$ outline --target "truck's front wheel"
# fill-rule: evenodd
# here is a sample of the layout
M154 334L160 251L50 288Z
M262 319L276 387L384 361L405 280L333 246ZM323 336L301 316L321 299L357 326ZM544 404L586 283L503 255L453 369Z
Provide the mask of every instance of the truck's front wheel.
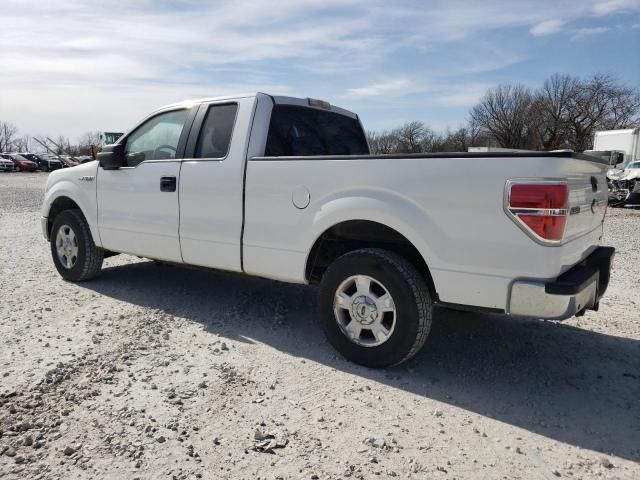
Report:
M100 272L103 260L103 251L95 246L87 221L79 209L71 209L62 212L56 216L52 227L50 240L52 256L56 269L65 280L78 282L88 280L96 276Z
M399 364L413 356L423 345L431 328L432 302L424 277L406 260L397 254L380 249L360 249L346 254L333 262L323 276L319 294L320 318L328 341L349 360L369 367L378 368Z

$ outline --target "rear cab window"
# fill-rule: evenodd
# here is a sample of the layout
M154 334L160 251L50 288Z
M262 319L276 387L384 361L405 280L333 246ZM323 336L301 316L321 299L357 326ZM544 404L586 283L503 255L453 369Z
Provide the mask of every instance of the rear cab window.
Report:
M339 113L302 106L284 105L274 105L272 112L265 150L265 156L271 157L286 156L360 155L369 155L369 150L366 138L360 123L357 119Z

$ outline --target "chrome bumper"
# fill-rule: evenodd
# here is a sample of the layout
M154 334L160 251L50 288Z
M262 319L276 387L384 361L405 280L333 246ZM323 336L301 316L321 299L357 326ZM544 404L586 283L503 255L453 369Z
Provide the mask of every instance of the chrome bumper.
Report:
M511 315L559 320L582 314L587 310L597 310L600 298L604 295L608 285L612 261L615 251L612 247L600 247L582 262L552 281L518 280L514 282L511 287L507 313Z
M595 280L578 293L570 295L554 295L546 293L544 283L525 281L515 281L511 289L511 296L508 313L512 315L559 320L569 318L586 309L593 309L597 303L597 284Z

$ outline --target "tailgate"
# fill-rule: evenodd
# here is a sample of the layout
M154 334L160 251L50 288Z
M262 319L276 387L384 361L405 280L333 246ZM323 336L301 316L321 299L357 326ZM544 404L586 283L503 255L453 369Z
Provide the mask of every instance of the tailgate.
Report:
M608 164L590 156L566 152L561 156L555 152L548 152L551 162L537 163L532 162L531 166L541 177L515 178L507 181L505 200L505 211L516 224L536 242L546 246L561 246L571 243L571 247L561 249L571 254L566 258L562 258L563 266L571 265L570 261L579 261L599 244L602 234L602 226L607 208L608 192L606 177ZM573 241L582 238L587 240L578 242Z
M569 188L569 213L565 230L564 241L569 241L594 230L602 225L606 211L608 195L606 176L607 165L585 161L572 162L571 172L567 177Z

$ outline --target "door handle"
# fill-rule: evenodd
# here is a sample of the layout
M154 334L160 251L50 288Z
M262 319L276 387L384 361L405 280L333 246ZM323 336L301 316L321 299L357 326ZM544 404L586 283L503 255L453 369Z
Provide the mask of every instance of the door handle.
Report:
M163 192L175 192L176 190L176 184L177 186L176 177L174 176L165 176L160 178L160 190Z

